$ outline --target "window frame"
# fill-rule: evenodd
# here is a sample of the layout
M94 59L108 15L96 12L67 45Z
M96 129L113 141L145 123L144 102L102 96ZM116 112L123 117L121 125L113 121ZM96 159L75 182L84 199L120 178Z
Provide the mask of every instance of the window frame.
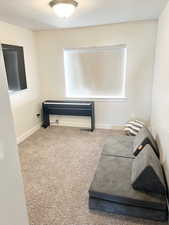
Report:
M6 74L7 80L7 84L8 82L8 78L7 73L5 61L4 55L3 48L8 48L12 50L12 48L16 51L17 55L17 60L21 61L21 62L20 66L18 62L19 68L18 66L19 72L19 76L20 76L22 72L24 74L24 78L23 76L19 77L20 78L19 81L20 83L24 83L25 81L25 88L17 90L12 89L11 90L8 83L8 87L8 91L10 95L11 95L24 92L30 89L28 87L27 76L26 71L25 62L24 47L23 46L15 45L11 44L1 43L1 46L3 54L4 63ZM24 84L23 85L24 87Z
M126 44L120 44L118 45L102 46L92 47L74 48L64 48L63 51L64 70L65 86L65 95L66 99L79 100L85 100L104 101L126 101L128 98L126 94L126 90L127 72L127 61L128 49ZM113 49L116 48L124 48L124 65L123 78L122 91L122 95L118 96L74 96L68 95L67 89L68 90L67 86L68 86L66 79L65 64L65 52L68 51L72 51L85 52L94 51L94 52L102 50L108 50Z

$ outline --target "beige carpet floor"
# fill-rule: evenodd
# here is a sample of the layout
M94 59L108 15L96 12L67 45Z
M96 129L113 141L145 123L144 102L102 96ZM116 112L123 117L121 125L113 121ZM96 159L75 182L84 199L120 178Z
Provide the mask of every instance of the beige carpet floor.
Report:
M117 131L105 130L97 130L94 132L81 131L77 128L64 128L52 127L47 129L41 129L34 134L21 144L19 146L20 159L24 181L25 191L30 223L30 225L133 225L159 225L164 223L155 222L127 217L91 211L88 208L88 190L96 169L105 139L109 136L117 134Z

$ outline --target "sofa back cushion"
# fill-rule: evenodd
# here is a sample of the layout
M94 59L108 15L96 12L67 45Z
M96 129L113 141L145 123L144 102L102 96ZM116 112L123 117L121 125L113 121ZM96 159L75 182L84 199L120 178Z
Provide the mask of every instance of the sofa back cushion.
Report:
M141 191L163 195L165 194L166 190L163 172L161 167L160 162L153 150L151 146L147 144L137 157L133 160L131 181L133 188Z
M159 151L155 141L148 129L145 127L143 127L136 136L133 143L133 152L134 156L137 156L143 149L146 144L152 145L151 146L155 152L158 158L159 158Z

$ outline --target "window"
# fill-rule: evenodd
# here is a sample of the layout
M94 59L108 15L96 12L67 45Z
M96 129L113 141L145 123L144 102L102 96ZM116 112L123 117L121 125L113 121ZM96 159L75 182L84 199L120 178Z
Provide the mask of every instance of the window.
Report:
M26 78L25 69L24 56L23 47L17 46L12 45L2 44L2 49L4 58L6 73L7 77L8 85L9 90L14 91L18 91L22 90L27 89L27 85Z
M66 97L77 98L125 98L125 89L126 71L127 53L127 49L125 45L118 45L120 46L101 47L95 48L73 49L64 49L64 65L65 71L66 93Z

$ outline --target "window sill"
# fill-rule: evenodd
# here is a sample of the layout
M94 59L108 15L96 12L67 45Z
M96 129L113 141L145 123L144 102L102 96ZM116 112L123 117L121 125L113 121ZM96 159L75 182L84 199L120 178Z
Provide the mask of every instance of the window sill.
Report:
M23 89L25 90L15 91L8 90L8 92L10 96L23 94L31 90L29 89Z
M88 101L103 102L126 102L128 99L128 97L76 97L78 98L72 97L66 97L66 100L81 100Z

